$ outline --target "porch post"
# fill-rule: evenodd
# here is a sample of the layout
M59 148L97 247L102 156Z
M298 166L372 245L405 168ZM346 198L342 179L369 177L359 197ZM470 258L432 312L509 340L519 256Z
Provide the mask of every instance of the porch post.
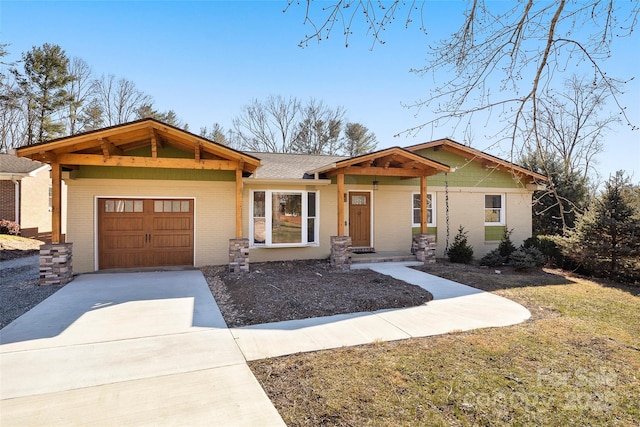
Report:
M236 228L235 232L236 238L232 239L229 239L229 271L233 273L245 273L249 271L249 239L242 237L243 233L242 228L242 210L243 192L242 167L238 167L235 171L236 195Z
M338 210L337 215L337 236L345 236L344 213L344 173L340 173L336 175L337 181L337 205Z
M51 163L52 194L52 243L61 243L61 226L62 222L61 217L61 207L62 203L61 192L61 165L58 163Z
M236 192L236 238L242 238L242 206L243 192L242 171L239 167L235 172Z
M427 179L426 175L420 176L420 234L427 234Z
M72 259L72 244L62 242L62 234L61 226L62 222L61 215L62 200L61 193L61 163L51 162L52 198L52 230L51 243L47 244L41 245L40 250L39 271L40 281L40 285L63 285L69 282L73 279Z

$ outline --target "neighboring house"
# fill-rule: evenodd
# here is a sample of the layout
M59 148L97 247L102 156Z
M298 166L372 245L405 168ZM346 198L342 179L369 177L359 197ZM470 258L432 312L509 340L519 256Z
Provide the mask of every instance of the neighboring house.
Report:
M18 223L21 227L21 234L26 237L47 236L51 231L51 214L50 195L51 187L50 168L48 164L20 157L10 152L10 154L0 154L0 219L7 219Z
M327 258L331 252L330 236L349 235L354 249L362 251L410 251L413 233L421 230L436 235L438 256L443 256L449 227L451 241L460 224L467 229L477 257L496 247L506 227L514 230L512 238L516 244L531 235L531 210L532 192L545 177L447 139L405 148L394 147L357 157L240 152L152 119L138 121L89 132L19 149L18 155L50 162L55 186L62 178L68 186L68 242L73 242L73 267L76 273L103 269L151 266L226 264L229 260L230 242L241 238L248 239L251 261ZM429 202L424 214L420 204L421 189Z

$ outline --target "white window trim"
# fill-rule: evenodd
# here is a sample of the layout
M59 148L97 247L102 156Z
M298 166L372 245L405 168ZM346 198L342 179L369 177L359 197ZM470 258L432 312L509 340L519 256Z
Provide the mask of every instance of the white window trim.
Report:
M249 221L249 246L252 248L278 248L319 246L320 198L320 192L316 190L293 190L289 189L285 190L273 189L257 189L250 192ZM316 212L314 224L314 230L315 242L285 243L270 243L272 236L272 232L271 227L267 227L266 225L272 223L272 216L273 212L271 207L272 193L297 193L302 195L302 208L303 216L302 221L304 225L308 219L308 199L307 194L311 192L315 193L316 197ZM265 243L255 243L254 238L254 192L264 192L265 194Z
M437 220L436 219L436 197L435 193L427 192L427 195L432 197L431 198L432 222L428 222L427 225L429 227L436 227ZM411 216L412 228L416 227L420 227L421 224L413 222L414 216L413 217L414 212L413 201L413 196L421 194L418 192L413 192L411 198Z
M502 226L506 225L506 195L503 193L485 193L483 196L483 218L487 218L485 213L487 209L484 195L485 196L500 196L501 198L500 218L499 222L484 222L484 226Z

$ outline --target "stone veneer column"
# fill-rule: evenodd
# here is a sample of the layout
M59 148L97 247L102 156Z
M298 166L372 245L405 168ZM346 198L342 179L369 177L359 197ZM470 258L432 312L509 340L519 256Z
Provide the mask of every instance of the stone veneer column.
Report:
M229 239L229 271L233 273L249 272L249 238L235 238L233 239Z
M436 247L435 236L426 234L414 234L413 237L413 241L412 245L413 251L417 258L417 260L423 262L424 264L435 263L436 261Z
M68 283L73 280L72 259L72 243L54 243L41 245L40 250L40 285L63 285Z
M330 260L331 266L340 271L346 271L350 270L351 262L351 252L352 240L350 236L330 236L331 251Z

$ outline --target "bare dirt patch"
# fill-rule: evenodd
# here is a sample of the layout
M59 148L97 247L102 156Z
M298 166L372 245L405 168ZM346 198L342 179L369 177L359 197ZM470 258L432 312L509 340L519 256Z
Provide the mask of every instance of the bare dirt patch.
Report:
M228 325L232 327L333 315L338 314L417 306L434 299L432 295L420 287L368 270L354 270L346 272L335 272L326 260L308 260L302 261L259 263L251 263L251 272L247 274L230 274L227 266L205 267L201 269Z

